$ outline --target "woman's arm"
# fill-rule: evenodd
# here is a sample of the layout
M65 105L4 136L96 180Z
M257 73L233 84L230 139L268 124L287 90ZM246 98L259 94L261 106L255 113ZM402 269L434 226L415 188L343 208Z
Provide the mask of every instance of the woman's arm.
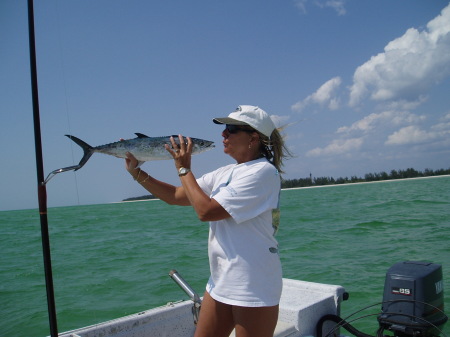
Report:
M152 177L142 170L137 167L138 163L137 159L130 153L126 154L125 164L127 171L132 175L135 180L154 196L164 201L169 204L174 205L186 206L190 205L189 199L187 197L183 186L175 186L158 180Z
M202 221L216 221L224 219L230 217L230 215L215 199L211 198L205 194L198 184L192 172L190 172L184 176L180 177L181 182L188 199L196 212L198 217Z
M230 217L229 213L215 200L209 197L199 186L192 172L190 172L185 175L179 177L182 183L183 193L193 207L198 217L202 221L216 221ZM188 137L187 140L187 146L183 137L179 134L179 141L180 145L177 145L173 138L171 138L172 148L166 144L166 150L173 156L177 171L182 167L190 169L191 167L192 140Z

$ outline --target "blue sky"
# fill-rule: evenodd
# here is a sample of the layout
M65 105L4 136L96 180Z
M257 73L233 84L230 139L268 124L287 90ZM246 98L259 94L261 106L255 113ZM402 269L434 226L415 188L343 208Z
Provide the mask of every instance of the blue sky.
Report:
M134 136L134 131L153 136L179 134L216 141L216 149L193 157L193 172L197 176L233 161L222 150L221 127L212 123L211 118L225 116L241 104L258 105L272 115L279 125L290 124L284 131L287 144L296 157L286 162L284 178L291 179L312 176L343 177L412 167L419 170L450 168L450 5L448 0L288 0L172 1L124 0L66 1L47 0L35 2L36 37L42 133L45 172L78 163L83 153L63 134L72 134L95 146ZM0 107L1 167L0 211L37 207L37 198L28 50L26 0L2 0L0 4ZM101 154L95 154L80 171L59 174L47 184L48 207L115 202L125 198L147 194L126 172L122 160ZM142 167L156 178L179 184L172 161L147 162Z

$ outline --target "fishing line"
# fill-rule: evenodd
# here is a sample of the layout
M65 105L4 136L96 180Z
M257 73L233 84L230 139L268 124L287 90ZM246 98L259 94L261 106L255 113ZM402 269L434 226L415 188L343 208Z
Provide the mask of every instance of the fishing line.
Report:
M64 64L64 57L62 45L61 28L61 17L58 4L58 1L55 1L55 6L57 14L56 16L57 18L58 44L60 56L60 66L62 70L62 75L64 95L65 108L67 120L68 133L71 134L71 123L69 109L67 90L65 69ZM79 191L78 188L77 175L74 170L74 178L77 200L77 204L80 205ZM73 148L73 144L74 143L70 142L70 148L71 152L72 162L75 166L74 152Z
M384 301L372 304L362 308L354 312L343 318L336 316L340 321L334 323L337 323L335 327L328 332L325 336L327 337L330 336L335 332L341 327L345 329L347 325L354 329L350 324L358 320L369 317L373 316L377 316L381 314L381 311L376 313L368 314L357 317L351 320L349 318L367 309L372 308L376 306L378 307L383 304L387 303L406 302L415 304L417 303L429 306L438 311L444 314L447 319L447 317L443 311L439 308L429 303L421 301L413 300L408 300L404 299L402 300L392 300ZM389 313L389 312L385 314L393 314L406 317L417 319L430 325L438 330L444 337L448 337L438 326L424 318L412 315L405 314L399 313ZM372 336L363 333L359 336Z
M324 337L335 336L333 335L339 328L343 328L360 337L374 337L376 336L369 335L361 332L352 327L350 324L359 320L362 319L379 315L379 313L371 313L373 314L368 314L360 316L348 321L337 316L340 320L333 329L330 330ZM438 326L426 319L418 316L406 314L402 314L397 312L387 312L387 314L395 315L400 316L411 318L419 320L430 325L434 328L441 334L445 337L448 337ZM387 330L382 327L378 328L378 332L382 331ZM351 326L350 330L345 326ZM349 317L354 315L352 313ZM378 337L378 333L377 336Z

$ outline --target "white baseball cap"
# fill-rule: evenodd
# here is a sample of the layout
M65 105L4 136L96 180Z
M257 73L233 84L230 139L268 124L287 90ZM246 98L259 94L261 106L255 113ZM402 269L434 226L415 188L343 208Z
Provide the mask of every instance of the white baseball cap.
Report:
M276 127L271 118L265 111L260 108L256 106L248 105L239 105L236 110L228 115L228 117L220 118L214 118L213 122L217 124L242 125L246 125L250 126L254 129L267 136L270 137L273 131Z

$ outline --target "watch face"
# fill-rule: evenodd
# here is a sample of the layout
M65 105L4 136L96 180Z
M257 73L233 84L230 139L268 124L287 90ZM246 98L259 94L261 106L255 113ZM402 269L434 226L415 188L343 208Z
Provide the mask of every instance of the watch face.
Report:
M186 168L183 167L179 169L179 175L183 175L187 174L190 170Z

